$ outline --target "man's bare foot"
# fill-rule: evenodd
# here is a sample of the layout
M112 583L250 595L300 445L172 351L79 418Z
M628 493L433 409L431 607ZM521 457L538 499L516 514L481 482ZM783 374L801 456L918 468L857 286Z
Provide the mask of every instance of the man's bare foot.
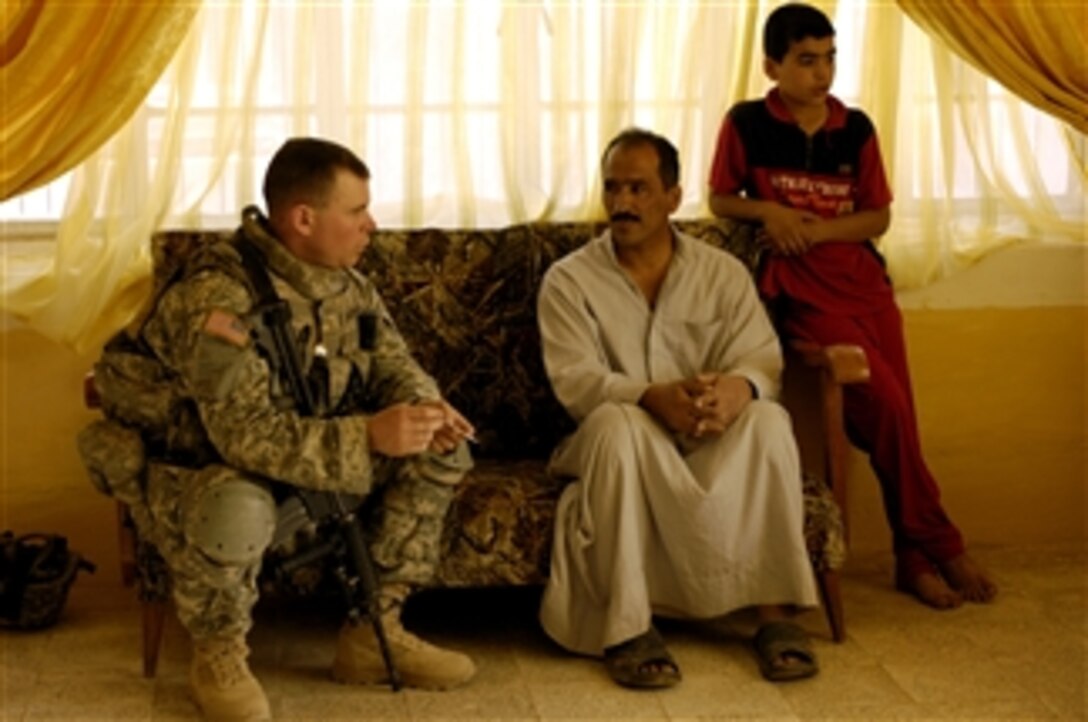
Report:
M902 574L897 582L897 586L901 591L912 594L925 604L936 609L943 610L952 609L960 606L964 600L960 593L950 587L942 577L934 571L929 573L924 571L907 578Z
M981 566L970 557L966 552L954 558L943 562L938 565L943 576L952 588L956 590L968 601L979 603L988 603L997 595L997 586Z

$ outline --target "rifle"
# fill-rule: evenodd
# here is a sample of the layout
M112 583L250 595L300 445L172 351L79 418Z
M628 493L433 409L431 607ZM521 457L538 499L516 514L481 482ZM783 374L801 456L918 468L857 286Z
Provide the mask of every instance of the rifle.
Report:
M286 573L330 556L335 559L333 570L344 592L350 624L358 624L364 615L370 618L393 690L398 691L403 685L394 662L381 618L379 599L379 584L373 560L365 540L361 524L354 511L360 500L354 496L349 504L342 494L292 487L290 497L283 503L276 529L292 533L310 519L320 531L329 532L328 539L282 563L280 568ZM275 291L267 272L262 252L240 233L234 242L258 297L258 311L262 319L257 343L267 350L273 373L277 373L294 399L300 416L313 416L315 412L314 400L290 331L291 308ZM364 335L363 342L373 346L375 336L372 332Z
M345 595L348 619L351 624L359 624L363 616L368 616L373 626L393 691L401 690L402 682L391 653L380 616L377 574L358 519L354 510L361 500L357 497L346 496L333 492L318 492L306 489L296 488L288 499L279 506L277 526L277 543L293 535L295 531L311 521L317 525L317 538L323 540L279 563L277 573L286 577L298 569L331 557L334 561L332 570Z

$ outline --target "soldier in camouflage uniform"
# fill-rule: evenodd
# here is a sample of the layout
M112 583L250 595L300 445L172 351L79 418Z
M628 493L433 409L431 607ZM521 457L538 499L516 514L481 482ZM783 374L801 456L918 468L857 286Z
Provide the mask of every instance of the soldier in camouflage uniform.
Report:
M285 485L369 497L368 537L381 580L382 617L395 661L406 685L446 689L466 682L475 673L471 658L424 643L399 625L400 608L412 587L430 581L437 565L442 523L456 485L471 465L465 440L474 433L471 424L442 398L432 378L415 363L373 285L354 269L376 225L369 213L369 170L350 150L324 140L290 139L272 159L263 184L268 216L248 207L238 232L260 250L278 296L290 303L292 335L314 393L314 415L303 416L263 347L257 301L235 244L224 242L198 251L158 299L135 340L157 364L145 371L100 365L98 372L106 414L141 428L145 439L155 423L129 418L159 407L161 433L147 445L145 494L113 492L132 504L140 531L154 542L169 565L178 615L195 642L190 679L196 699L208 717L218 719L269 718L268 700L248 667L245 639L257 594L256 577L276 524L276 501ZM345 683L381 683L388 678L371 626L345 623L338 640L332 675ZM171 394L167 402L131 404L109 392L117 376L148 374Z

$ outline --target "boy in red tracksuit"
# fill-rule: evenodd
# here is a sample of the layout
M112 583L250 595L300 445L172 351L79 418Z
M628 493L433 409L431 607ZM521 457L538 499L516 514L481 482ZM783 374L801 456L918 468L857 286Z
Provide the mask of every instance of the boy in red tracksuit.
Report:
M782 334L823 344L848 343L863 347L871 369L871 382L845 387L846 430L854 444L867 453L882 488L885 509L893 533L897 587L936 608L958 607L963 601L988 602L996 593L996 584L966 552L961 534L942 509L939 489L925 463L919 440L900 313L880 255L871 240L888 229L891 197L873 124L862 111L848 108L829 93L835 70L834 28L824 13L805 4L786 4L773 11L764 26L764 71L777 84L764 99L738 103L729 111L721 127L710 179L710 207L717 216L759 221L769 250L759 276L759 292L775 305Z

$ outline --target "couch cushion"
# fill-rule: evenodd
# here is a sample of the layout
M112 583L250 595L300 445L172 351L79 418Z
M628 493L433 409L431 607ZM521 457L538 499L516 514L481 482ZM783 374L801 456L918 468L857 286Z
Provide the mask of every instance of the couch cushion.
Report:
M547 475L545 462L538 460L484 460L479 461L460 486L447 518L443 543L443 559L435 581L437 585L450 587L534 584L542 584L547 580L556 505L565 483Z

